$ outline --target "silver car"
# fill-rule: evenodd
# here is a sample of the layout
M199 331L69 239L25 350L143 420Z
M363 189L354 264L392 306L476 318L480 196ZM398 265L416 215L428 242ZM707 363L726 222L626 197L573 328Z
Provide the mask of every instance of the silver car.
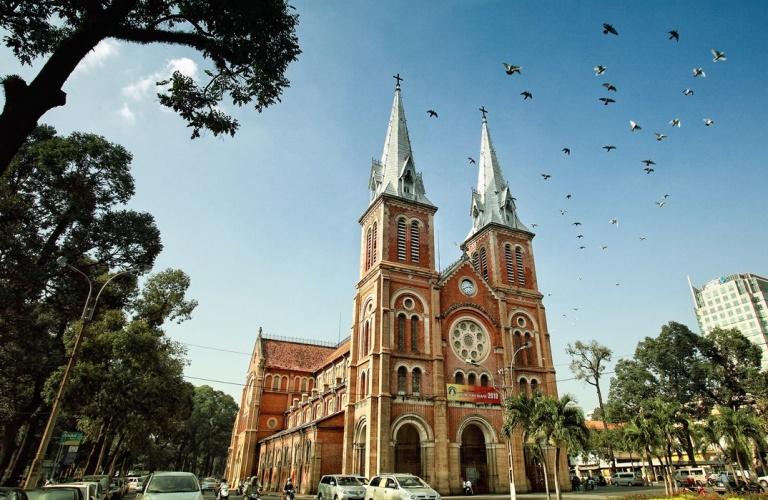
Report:
M138 498L141 500L204 500L197 478L194 474L186 472L158 472L153 474L148 478L142 493Z
M396 473L394 474L385 474L372 478L366 488L366 500L440 500L441 498L439 494L417 476L410 474L404 474Z
M317 496L318 500L362 500L365 496L365 487L355 476L349 475L327 475L322 477L318 486L318 492Z

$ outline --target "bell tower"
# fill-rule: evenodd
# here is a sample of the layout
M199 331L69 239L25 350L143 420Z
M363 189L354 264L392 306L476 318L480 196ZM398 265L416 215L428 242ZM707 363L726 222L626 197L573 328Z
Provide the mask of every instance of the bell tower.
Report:
M360 255L360 276L354 301L349 374L349 397L346 418L343 466L344 473L357 473L369 477L381 471L392 470L390 424L392 399L403 393L402 381L407 379L409 391L415 386L432 388L426 376L434 371L427 366L436 341L429 336L432 286L436 279L434 243L434 215L437 209L427 197L421 173L417 171L405 117L400 78L398 74L381 160L372 162L369 179L370 203L359 220L361 226ZM406 378L394 376L406 361L410 368Z

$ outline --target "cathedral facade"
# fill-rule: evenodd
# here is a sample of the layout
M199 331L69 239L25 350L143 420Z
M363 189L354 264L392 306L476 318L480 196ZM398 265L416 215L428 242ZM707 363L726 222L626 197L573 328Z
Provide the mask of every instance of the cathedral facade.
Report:
M513 479L518 492L542 489L543 469L526 455L519 434L507 442L501 431L503 416L501 403L506 395L536 391L558 395L542 296L538 289L532 244L533 234L518 218L515 202L494 150L483 109L477 188L472 191L468 234L462 246L462 258L440 272L436 267L434 218L437 208L427 197L421 174L416 169L398 80L381 160L373 162L369 179L370 201L359 220L361 227L359 275L354 302L350 337L338 345L274 338L260 334L255 345L232 438L227 475L232 482L256 475L266 490L279 490L289 476L303 493L314 493L323 474L342 473L372 477L383 472L409 472L421 477L442 494L461 492L461 478L471 479L477 493L507 493Z

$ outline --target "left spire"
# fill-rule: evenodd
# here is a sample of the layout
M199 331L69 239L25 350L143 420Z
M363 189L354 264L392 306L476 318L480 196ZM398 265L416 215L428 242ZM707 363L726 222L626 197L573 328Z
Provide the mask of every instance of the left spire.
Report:
M369 185L372 203L380 194L385 193L418 202L433 205L426 197L421 174L416 171L405 115L401 93L401 83L403 79L399 73L393 76L396 82L393 103L383 149L380 161L373 160Z

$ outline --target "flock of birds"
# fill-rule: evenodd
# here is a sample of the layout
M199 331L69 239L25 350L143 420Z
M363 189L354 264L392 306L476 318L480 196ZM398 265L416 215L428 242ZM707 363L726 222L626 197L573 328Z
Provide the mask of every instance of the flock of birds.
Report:
M616 103L616 98L612 97L618 95L618 87L611 82L605 82L600 85L605 89L606 94L598 99L605 107ZM502 62L505 74L510 76L523 74L523 66ZM642 171L647 175L654 174L656 163L653 159L648 158L640 161L643 166ZM602 34L609 36L619 36L618 30L612 25L608 23L602 23ZM718 63L726 61L726 54L722 51L715 49L711 49L712 61ZM600 77L604 76L608 70L607 66L598 63L593 69L595 76ZM665 194L655 202L655 206L660 209L666 207L671 194ZM706 73L702 67L693 67L692 72L692 77L702 79L707 77ZM643 129L641 125L633 120L629 120L629 129L631 133L640 133ZM680 42L680 33L674 29L667 32L669 41ZM533 101L534 97L532 90L523 90L520 94L523 101ZM678 117L674 117L668 122L671 127L678 128L682 127L682 120ZM668 139L668 135L661 132L654 132L655 141L661 142ZM618 148L612 144L606 144L601 147L606 153L610 153ZM682 90L683 96L690 97L694 95L694 88L687 87ZM712 127L716 122L711 118L707 117L702 119L705 127ZM613 217L608 220L609 225L619 228L619 218ZM539 175L544 181L548 181L554 176L550 173L543 172ZM571 148L566 146L560 150L566 157L571 155ZM431 109L427 111L429 118L438 118L436 110ZM585 236L580 232L575 236L579 243L583 241ZM476 160L471 157L466 157L470 165L476 165ZM582 226L581 221L575 221L571 224L578 229ZM602 243L599 248L603 251L608 250L608 245ZM578 244L578 250L584 250L588 247L583 244ZM560 213L563 217L568 213L568 209L561 209ZM572 199L572 194L568 193L564 198L568 200ZM639 241L645 241L647 237L640 234ZM539 224L533 223L531 227L536 228ZM617 281L614 286L621 286ZM573 308L576 312L579 308ZM564 313L562 317L568 317Z

